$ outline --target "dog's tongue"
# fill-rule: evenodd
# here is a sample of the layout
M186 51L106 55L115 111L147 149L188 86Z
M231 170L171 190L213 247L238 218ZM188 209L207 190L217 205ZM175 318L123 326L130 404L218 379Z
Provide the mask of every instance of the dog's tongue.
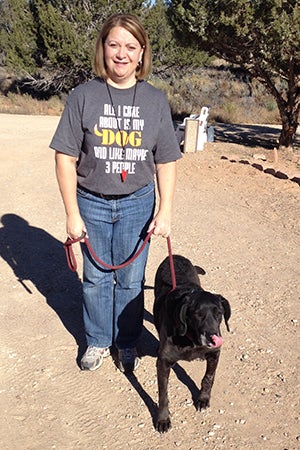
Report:
M222 337L221 336L213 335L211 338L213 343L212 347L220 347L223 343L224 341Z

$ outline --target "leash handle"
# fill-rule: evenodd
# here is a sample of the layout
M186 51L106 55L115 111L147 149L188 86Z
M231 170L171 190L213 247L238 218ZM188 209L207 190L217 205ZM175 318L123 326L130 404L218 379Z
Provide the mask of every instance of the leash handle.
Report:
M71 271L74 272L77 270L77 263L72 246L74 244L83 240L85 243L91 255L95 261L103 267L112 270L118 270L127 266L130 264L141 254L154 231L153 228L147 235L142 245L139 249L130 259L119 265L110 265L106 263L99 259L95 253L84 231L80 237L73 239L68 237L64 245L68 266ZM172 290L176 289L176 280L175 273L174 264L171 246L171 241L168 235L167 240L169 258L172 283Z
M78 238L72 238L68 237L63 246L64 246L67 261L69 269L73 272L76 272L77 268L77 263L72 246L74 244L81 241L83 239L85 239L86 234L87 233L83 231L81 236Z
M129 259L123 263L119 265L110 265L104 262L100 259L98 258L93 249L88 238L85 238L85 243L91 255L97 263L106 268L112 270L118 270L127 266L133 262L141 253L144 249L146 245L154 231L154 229L153 228L147 235L141 246L137 252Z
M112 270L118 270L127 266L130 264L141 254L154 231L153 228L147 235L141 246L137 252L129 259L123 263L119 265L111 265L106 263L99 258L95 253L84 231L81 236L72 240L69 236L64 244L64 248L66 253L67 262L70 270L74 272L77 270L77 263L72 246L74 244L83 240L87 247L91 255L95 261L103 267Z

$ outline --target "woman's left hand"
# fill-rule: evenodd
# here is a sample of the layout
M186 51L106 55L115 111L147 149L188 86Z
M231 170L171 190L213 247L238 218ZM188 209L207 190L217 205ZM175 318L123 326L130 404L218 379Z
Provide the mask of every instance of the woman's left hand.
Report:
M156 171L158 187L159 197L160 195L159 207L158 211L156 215L152 221L148 229L148 232L154 229L153 234L157 236L162 236L166 238L170 235L171 227L172 209L176 178L176 161L171 161L173 162L157 164L156 167Z
M157 236L161 236L165 238L166 238L170 235L171 231L171 218L163 215L158 212L150 224L148 230L146 231L151 232L154 228L153 235Z

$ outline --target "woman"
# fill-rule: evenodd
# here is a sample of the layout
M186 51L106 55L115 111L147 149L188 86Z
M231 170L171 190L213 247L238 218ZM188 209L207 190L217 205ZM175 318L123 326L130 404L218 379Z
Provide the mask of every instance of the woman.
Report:
M146 32L135 16L119 14L110 17L103 26L97 40L94 58L94 70L96 78L75 88L69 96L58 127L50 145L56 152L56 170L58 182L65 208L67 235L77 239L85 231L98 258L111 265L119 265L132 256L142 244L148 232L152 230L154 235L166 237L170 234L172 205L176 176L176 162L181 156L173 126L169 106L164 94L144 81L151 69L151 52ZM95 370L101 366L104 357L109 356L112 344L118 349L118 367L122 372L135 370L139 363L136 347L142 331L144 302L144 280L149 244L132 264L117 271L106 270L94 262L83 243L83 309L85 330L88 347L81 361L81 369L86 370ZM159 200L158 211L154 217L155 203L154 176L156 172Z

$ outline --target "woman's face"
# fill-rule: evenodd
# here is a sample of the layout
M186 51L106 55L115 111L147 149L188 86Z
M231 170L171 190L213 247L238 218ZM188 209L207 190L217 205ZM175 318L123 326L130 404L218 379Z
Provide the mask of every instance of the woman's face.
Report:
M105 41L104 46L104 56L108 77L107 82L110 84L120 88L125 88L130 87L135 84L136 80L135 75L137 66L142 57L143 49L137 39L128 31L122 27L118 26L112 28Z

